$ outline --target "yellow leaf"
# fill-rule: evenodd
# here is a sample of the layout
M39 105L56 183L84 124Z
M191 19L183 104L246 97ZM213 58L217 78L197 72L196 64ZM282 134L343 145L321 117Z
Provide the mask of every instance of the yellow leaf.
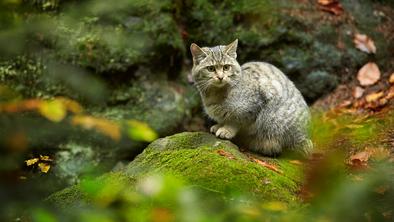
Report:
M158 136L156 132L145 123L137 120L129 120L127 123L129 127L128 132L129 137L134 140L139 141L143 141L150 142L158 138Z
M50 167L50 165L46 163L41 163L43 162L39 163L38 164L39 169L40 167L41 172L46 173L49 171Z
M48 156L46 156L40 155L40 160L47 161L54 161Z
M56 100L51 100L53 101L45 101L41 103L38 109L38 110L41 115L54 122L58 122L62 121L65 117L67 113L66 114L66 109L64 105L60 101Z
M114 140L118 141L121 137L121 133L119 125L113 122L106 119L83 115L78 115L80 116L74 116L72 119L72 124L80 126L86 129L94 129L103 134L108 136Z
M295 165L304 165L302 164L304 163L299 160L290 160L289 162Z
M375 93L372 93L367 95L366 97L366 101L369 102L373 102L381 98L384 94L383 92L379 92Z
M83 110L82 106L77 102L73 100L63 97L57 97L56 100L60 101L66 108L66 109L75 114L81 113Z
M27 166L33 165L34 164L38 162L40 160L37 158L32 158L34 159L30 159L25 161Z

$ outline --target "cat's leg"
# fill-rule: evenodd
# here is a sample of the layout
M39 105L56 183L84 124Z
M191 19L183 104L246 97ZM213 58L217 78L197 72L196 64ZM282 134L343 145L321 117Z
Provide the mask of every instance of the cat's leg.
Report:
M251 150L257 153L259 153L265 156L277 156L281 154L282 152L282 146L280 142L281 141L280 139L272 138L268 139L262 138L260 139L255 139L251 141L249 146Z
M216 124L210 127L210 132L214 134L216 134L217 130L224 125L222 124Z
M223 124L222 126L218 128L215 134L218 137L224 139L231 139L237 134L238 130L238 128L236 126L227 124Z

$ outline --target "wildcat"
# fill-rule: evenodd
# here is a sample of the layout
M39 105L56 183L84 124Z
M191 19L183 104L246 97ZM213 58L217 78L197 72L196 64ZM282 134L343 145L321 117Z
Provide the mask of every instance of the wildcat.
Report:
M208 116L218 123L209 128L217 137L234 141L239 146L267 156L277 156L285 149L292 149L300 152L305 155L309 154L313 146L308 134L308 125L310 121L310 114L309 109L302 95L292 82L277 68L270 64L262 62L249 62L240 66L236 59L238 39L228 45L221 45L213 47L200 47L193 42L190 47L193 58L192 78L201 96L204 109Z

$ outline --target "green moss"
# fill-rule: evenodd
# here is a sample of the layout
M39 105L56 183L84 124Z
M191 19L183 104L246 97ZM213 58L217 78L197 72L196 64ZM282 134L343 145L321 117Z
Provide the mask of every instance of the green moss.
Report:
M209 190L224 196L230 196L241 194L267 201L279 201L291 204L297 203L298 199L297 195L302 177L302 172L300 167L289 162L289 159L276 159L256 157L278 168L279 172L267 168L251 160L247 154L241 153L235 145L228 141L218 139L209 133L181 133L155 141L150 145L133 161L121 172L105 174L97 180L97 182L84 183L62 191L50 197L50 201L58 201L68 197L72 199L82 195L83 199L87 197L88 202L97 197L92 195L88 192L99 193L99 191L95 191L94 184L104 181L110 181L110 186L116 186L116 192L122 192L121 190L126 188L135 187L135 181L152 175L163 174L170 174L191 185L205 190ZM67 200L66 204L77 200ZM88 187L88 191L84 190ZM100 195L97 196L101 199Z
M297 199L295 194L298 190L298 186L301 179L300 172L300 168L289 163L287 159L276 159L264 158L265 161L278 167L279 170L283 170L283 174L268 169L252 161L244 154L238 151L237 147L229 141L221 140L210 134L204 133L181 133L158 140L147 147L143 153L136 158L127 168L127 172L131 175L142 175L149 174L153 172L167 172L177 175L193 184L209 189L228 194L233 193L246 193L256 197L268 200L278 200L287 202L291 202ZM224 156L217 152L224 152Z
M273 159L254 156L276 167L281 172L277 172L260 165L249 158L250 154L241 153L235 145L228 141L218 139L209 133L195 132L197 133L182 133L157 140L148 146L139 156L120 172L106 174L94 180L83 182L79 185L68 188L51 196L49 202L62 202L62 206L72 205L76 202L95 203L105 201L105 195L113 197L125 190L136 190L136 182L149 176L161 174L170 175L194 187L205 190L211 191L226 197L242 194L264 201L279 201L291 204L298 204L298 193L302 179L302 171L300 167L291 163L289 159ZM105 194L106 187L112 187L111 195Z

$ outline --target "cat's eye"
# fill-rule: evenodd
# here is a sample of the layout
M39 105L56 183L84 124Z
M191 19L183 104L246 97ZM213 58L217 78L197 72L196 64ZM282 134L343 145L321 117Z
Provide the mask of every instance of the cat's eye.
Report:
M215 67L213 66L208 66L207 69L209 72L214 72L215 71Z
M231 69L229 68L232 66L228 65L224 65L223 67L223 71L227 71Z

